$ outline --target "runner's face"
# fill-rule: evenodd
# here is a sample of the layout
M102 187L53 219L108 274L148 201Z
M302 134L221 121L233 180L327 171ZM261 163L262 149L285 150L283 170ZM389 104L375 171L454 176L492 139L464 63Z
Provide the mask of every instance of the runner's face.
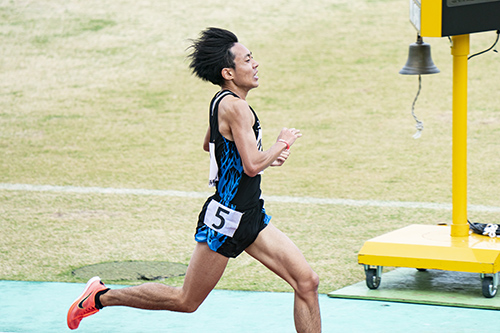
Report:
M233 77L233 83L242 88L252 89L258 87L258 78L257 74L258 72L257 68L259 65L254 59L251 52L243 45L239 43L237 43L231 48L231 52L234 54L235 58L234 60L235 66Z

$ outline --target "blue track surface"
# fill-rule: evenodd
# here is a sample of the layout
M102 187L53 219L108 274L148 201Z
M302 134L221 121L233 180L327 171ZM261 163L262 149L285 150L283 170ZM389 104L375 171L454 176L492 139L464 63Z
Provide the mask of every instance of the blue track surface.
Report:
M192 314L185 314L162 311L146 311L122 307L106 308L94 315L83 320L77 332L187 332L222 333L269 332L273 333L294 332L292 311L293 293L281 293L229 291L214 290L198 311ZM325 295L320 295L320 302L324 332L490 332L497 331L500 326L500 315L499 311L398 303L330 298ZM75 298L81 294L85 284L37 282L0 281L0 332L69 332L66 323L67 310ZM123 286L109 286L115 288Z

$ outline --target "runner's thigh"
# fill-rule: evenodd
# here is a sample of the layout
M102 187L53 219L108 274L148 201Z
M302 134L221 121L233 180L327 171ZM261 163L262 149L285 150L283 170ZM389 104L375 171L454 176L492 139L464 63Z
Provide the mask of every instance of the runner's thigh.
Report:
M246 252L286 281L293 287L297 287L297 282L310 276L312 269L299 249L286 235L270 223L259 235L253 244L246 249Z

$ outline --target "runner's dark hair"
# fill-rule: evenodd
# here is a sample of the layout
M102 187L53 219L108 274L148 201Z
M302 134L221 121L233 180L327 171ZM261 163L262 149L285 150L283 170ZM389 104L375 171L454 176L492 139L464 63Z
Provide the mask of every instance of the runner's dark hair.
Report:
M238 38L230 31L218 28L210 27L200 33L200 37L192 41L192 45L188 48L193 50L188 56L191 61L189 67L195 75L205 81L209 81L215 85L223 86L224 82L221 72L223 68L235 68L234 55L230 50L234 44L238 42Z

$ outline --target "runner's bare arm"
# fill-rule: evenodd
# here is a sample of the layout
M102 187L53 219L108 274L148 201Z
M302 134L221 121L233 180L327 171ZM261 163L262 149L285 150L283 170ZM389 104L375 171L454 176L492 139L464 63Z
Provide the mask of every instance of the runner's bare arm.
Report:
M226 138L234 141L242 160L244 171L248 176L253 177L277 161L278 157L302 135L299 130L283 128L279 135L275 144L265 151L259 151L255 141L255 135L252 128L255 119L246 101L239 99L228 100L227 103L221 103L219 110L219 124L221 131ZM232 138L227 137L225 133Z
M209 152L209 148L210 132L210 127L208 127L204 140L203 145L203 149L207 152Z
M289 156L290 155L290 151L287 149L283 151L274 162L269 166L274 167L282 166L285 162Z

